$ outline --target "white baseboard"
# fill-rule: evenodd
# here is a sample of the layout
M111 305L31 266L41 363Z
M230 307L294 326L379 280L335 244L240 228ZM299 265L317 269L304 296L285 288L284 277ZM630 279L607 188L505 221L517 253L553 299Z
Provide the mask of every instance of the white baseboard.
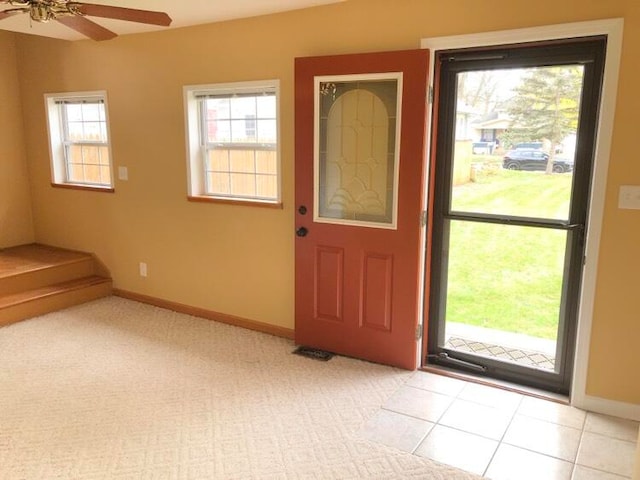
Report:
M618 417L638 421L640 421L640 405L610 400L592 396L586 395L578 401L573 402L573 406L589 411Z

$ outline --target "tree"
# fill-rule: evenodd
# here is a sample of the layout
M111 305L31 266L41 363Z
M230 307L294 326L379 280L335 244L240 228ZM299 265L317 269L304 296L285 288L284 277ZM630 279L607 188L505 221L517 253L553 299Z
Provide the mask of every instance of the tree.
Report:
M508 143L516 141L539 141L548 140L550 144L549 158L546 169L547 174L553 171L553 162L557 148L568 134L576 132L577 128L583 73L583 67L578 65L569 65L528 69L524 75L520 84L513 88L514 96L507 106L507 111L512 121L511 128L502 140Z
M494 110L498 101L497 95L499 88L499 78L495 71L481 71L463 72L458 75L458 100L463 101L466 106L470 107L479 112L486 114Z

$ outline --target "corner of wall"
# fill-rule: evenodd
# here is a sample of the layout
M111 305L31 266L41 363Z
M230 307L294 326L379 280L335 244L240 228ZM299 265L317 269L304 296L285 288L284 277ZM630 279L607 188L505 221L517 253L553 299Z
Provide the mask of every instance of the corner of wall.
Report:
M3 127L0 131L0 156L3 160L0 164L0 248L33 242L35 238L32 212L31 193L29 181L21 100L16 40L16 33L0 32L0 48L4 54L0 58L0 112L0 123Z

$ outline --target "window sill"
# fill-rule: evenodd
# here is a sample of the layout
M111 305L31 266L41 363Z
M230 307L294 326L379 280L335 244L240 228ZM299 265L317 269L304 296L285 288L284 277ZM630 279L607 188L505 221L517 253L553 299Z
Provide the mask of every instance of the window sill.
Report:
M51 187L57 188L77 190L81 190L101 192L108 193L114 193L115 189L112 187L104 187L74 184L51 183Z
M249 206L262 208L279 209L283 209L283 204L280 202L274 202L255 200L251 200L224 198L208 196L187 196L187 200L191 202L208 203L213 203L237 205Z

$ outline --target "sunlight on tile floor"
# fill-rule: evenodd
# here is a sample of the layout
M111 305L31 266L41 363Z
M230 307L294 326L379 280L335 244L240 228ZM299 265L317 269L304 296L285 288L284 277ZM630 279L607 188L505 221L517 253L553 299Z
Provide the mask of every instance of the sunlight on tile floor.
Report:
M638 434L638 422L626 420L583 411L573 407L426 372L416 372L362 427L360 435L366 439L450 465L495 480L623 480L631 478Z

